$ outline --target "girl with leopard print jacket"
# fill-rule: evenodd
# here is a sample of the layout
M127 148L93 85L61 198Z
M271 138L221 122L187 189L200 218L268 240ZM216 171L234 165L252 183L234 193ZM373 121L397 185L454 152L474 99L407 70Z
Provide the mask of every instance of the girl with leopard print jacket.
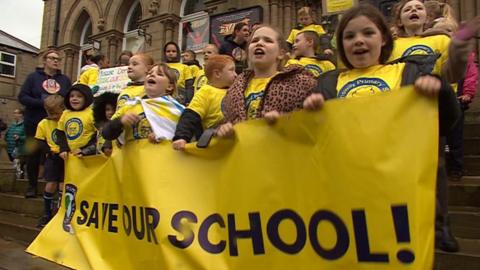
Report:
M312 74L299 65L293 65L280 69L286 50L286 45L284 39L279 32L268 26L261 26L254 31L248 46L248 61L251 69L244 72L237 77L233 84L229 89L223 101L223 111L227 123L221 126L217 131L218 137L229 137L233 135L233 125L242 121L258 118L265 118L273 121L282 113L287 113L295 110L302 109L303 102L311 93L316 86L316 81Z

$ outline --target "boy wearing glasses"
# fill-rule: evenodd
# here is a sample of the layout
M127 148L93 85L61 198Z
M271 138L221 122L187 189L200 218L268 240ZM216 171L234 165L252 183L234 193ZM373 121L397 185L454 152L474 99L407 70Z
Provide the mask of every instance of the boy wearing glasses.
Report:
M34 73L29 74L22 87L18 97L19 102L25 106L24 121L25 132L27 140L34 140L36 129L39 122L48 116L44 108L44 99L50 95L57 94L64 96L71 86L71 82L68 77L61 73L60 68L61 60L59 52L55 50L48 50L43 56L43 68L38 68ZM38 175L38 171L41 154L37 151L30 151L27 155L27 173L29 182L29 186L25 194L27 198L35 197Z

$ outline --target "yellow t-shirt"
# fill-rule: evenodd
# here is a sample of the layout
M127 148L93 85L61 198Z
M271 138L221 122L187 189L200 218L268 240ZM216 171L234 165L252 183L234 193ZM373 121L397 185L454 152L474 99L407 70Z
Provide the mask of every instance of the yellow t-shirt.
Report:
M193 64L188 66L190 70L190 72L192 79L196 78L197 74L201 69L196 65Z
M197 73L195 78L194 85L194 92L196 93L200 88L208 83L208 80L205 74L205 73L204 69L200 69Z
M92 86L96 84L99 74L99 68L95 67L90 67L81 74L79 79L79 83L84 84L90 86Z
M46 118L42 120L41 120L38 125L36 131L35 138L41 140L46 141L49 147L50 147L50 151L54 153L59 153L60 149L58 143L56 129L57 131L58 121L56 120L46 119Z
M85 110L77 111L65 110L62 115L58 123L57 129L65 132L65 133L70 150L76 150L86 146L92 137L92 136L96 136L96 127L95 129L92 107L90 107L83 109Z
M227 89L222 89L214 87L210 85L203 85L200 89L194 96L188 108L196 112L201 117L202 121L202 125L204 129L210 128L216 126L222 122L224 118L221 108L221 104L223 99L226 95Z
M382 92L399 89L401 85L402 77L402 73L405 67L405 63L396 63L398 64L384 65L377 65L362 69L353 69L340 73L338 79L336 88L337 92L337 98L347 98L369 96Z
M286 64L286 66L296 64L304 66L306 70L310 71L315 77L317 77L321 74L328 71L336 69L335 65L331 62L327 60L319 60L315 58L311 57L302 57L299 59L290 59Z
M128 112L128 113L132 112L138 115L141 120L130 126L124 126L125 141L131 141L143 139L147 139L149 134L153 132L150 124L146 117L144 110L140 102L131 105L127 103L117 111L115 113L111 119L119 119Z
M244 93L245 101L245 105L247 113L247 119L253 119L257 117L257 112L259 109L262 100L264 96L264 92L268 83L272 77L267 78L253 78L249 83Z
M306 26L299 30L300 29L292 29L287 39L287 42L291 44L294 44L296 36L299 32L304 31L313 31L315 32L320 36L326 33L324 29L321 25L315 24L309 24L311 25Z
M177 87L181 88L185 88L185 81L193 78L190 71L190 67L184 64L178 62L176 63L167 63L168 66L172 69L173 69L177 77Z
M143 84L141 85L130 85L124 88L120 94L119 95L117 101L117 105L116 110L118 110L122 107L123 107L126 101L134 99L136 97L141 97L145 95L144 85Z
M411 37L400 37L394 40L394 48L390 57L389 61L395 60L405 56L414 55L425 55L440 54L440 58L436 62L434 69L432 73L434 74L441 75L442 68L448 58L448 49L450 42L450 37L443 35L433 35L435 36L421 37L417 36Z

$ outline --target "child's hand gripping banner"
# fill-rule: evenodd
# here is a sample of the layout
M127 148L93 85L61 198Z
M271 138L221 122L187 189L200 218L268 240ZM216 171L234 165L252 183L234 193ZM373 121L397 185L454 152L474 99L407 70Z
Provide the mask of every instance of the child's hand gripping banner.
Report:
M432 269L434 238L434 208L438 145L437 102L417 95L411 88L392 93L363 98L328 102L320 112L298 112L280 119L274 126L268 126L263 119L236 125L234 139L214 140L207 149L198 149L191 143L184 152L173 151L170 142L154 146L145 141L129 143L108 159L101 156L81 159L70 157L67 166L67 180L61 209L30 246L28 252L76 269L206 269L210 270L239 269L419 269Z

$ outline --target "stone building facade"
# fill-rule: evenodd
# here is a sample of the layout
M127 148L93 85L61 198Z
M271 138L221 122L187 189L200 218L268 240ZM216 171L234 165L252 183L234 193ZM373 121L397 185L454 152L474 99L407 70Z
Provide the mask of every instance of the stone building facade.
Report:
M57 47L64 53L63 72L69 76L73 81L77 78L79 69L82 63L82 51L95 47L108 57L111 63L116 63L118 57L122 50L139 50L149 54L157 61L161 60L163 45L169 41L176 41L181 43L184 30L182 26L187 22L197 19L206 18L227 12L233 12L247 8L260 7L262 17L261 21L277 27L286 35L296 24L296 10L302 6L307 5L311 6L317 11L318 21L330 23L330 17L321 17L321 0L291 1L287 0L138 0L44 0L44 9L41 48L42 52L49 47ZM449 0L461 21L471 18L480 13L480 0ZM398 1L392 0L367 0L386 12L391 4Z
M37 65L37 61L39 49L5 32L0 30L0 117L5 123L10 124L13 120L13 110L21 106L17 101L17 97L22 85L29 73L33 71ZM5 147L4 132L0 133L0 170L7 168L11 168L11 164L8 159Z
M39 51L39 49L7 33L0 30L0 118L9 123L13 120L12 113L14 109L20 107L17 101L17 97L22 85L29 73L33 71L37 65L37 58Z
M140 50L152 56L156 62L162 59L162 49L165 43L172 40L178 42L181 35L182 26L186 18L199 18L213 16L217 14L253 7L261 7L262 21L278 27L287 34L295 24L296 18L296 10L307 2L320 12L321 6L321 1L252 0L138 0L44 0L44 11L41 46L42 52L49 47L57 47L64 53L63 70L74 81L77 77L82 58L82 51L95 47L108 57L111 63L116 63L118 57L122 50ZM57 7L59 1L61 6Z

